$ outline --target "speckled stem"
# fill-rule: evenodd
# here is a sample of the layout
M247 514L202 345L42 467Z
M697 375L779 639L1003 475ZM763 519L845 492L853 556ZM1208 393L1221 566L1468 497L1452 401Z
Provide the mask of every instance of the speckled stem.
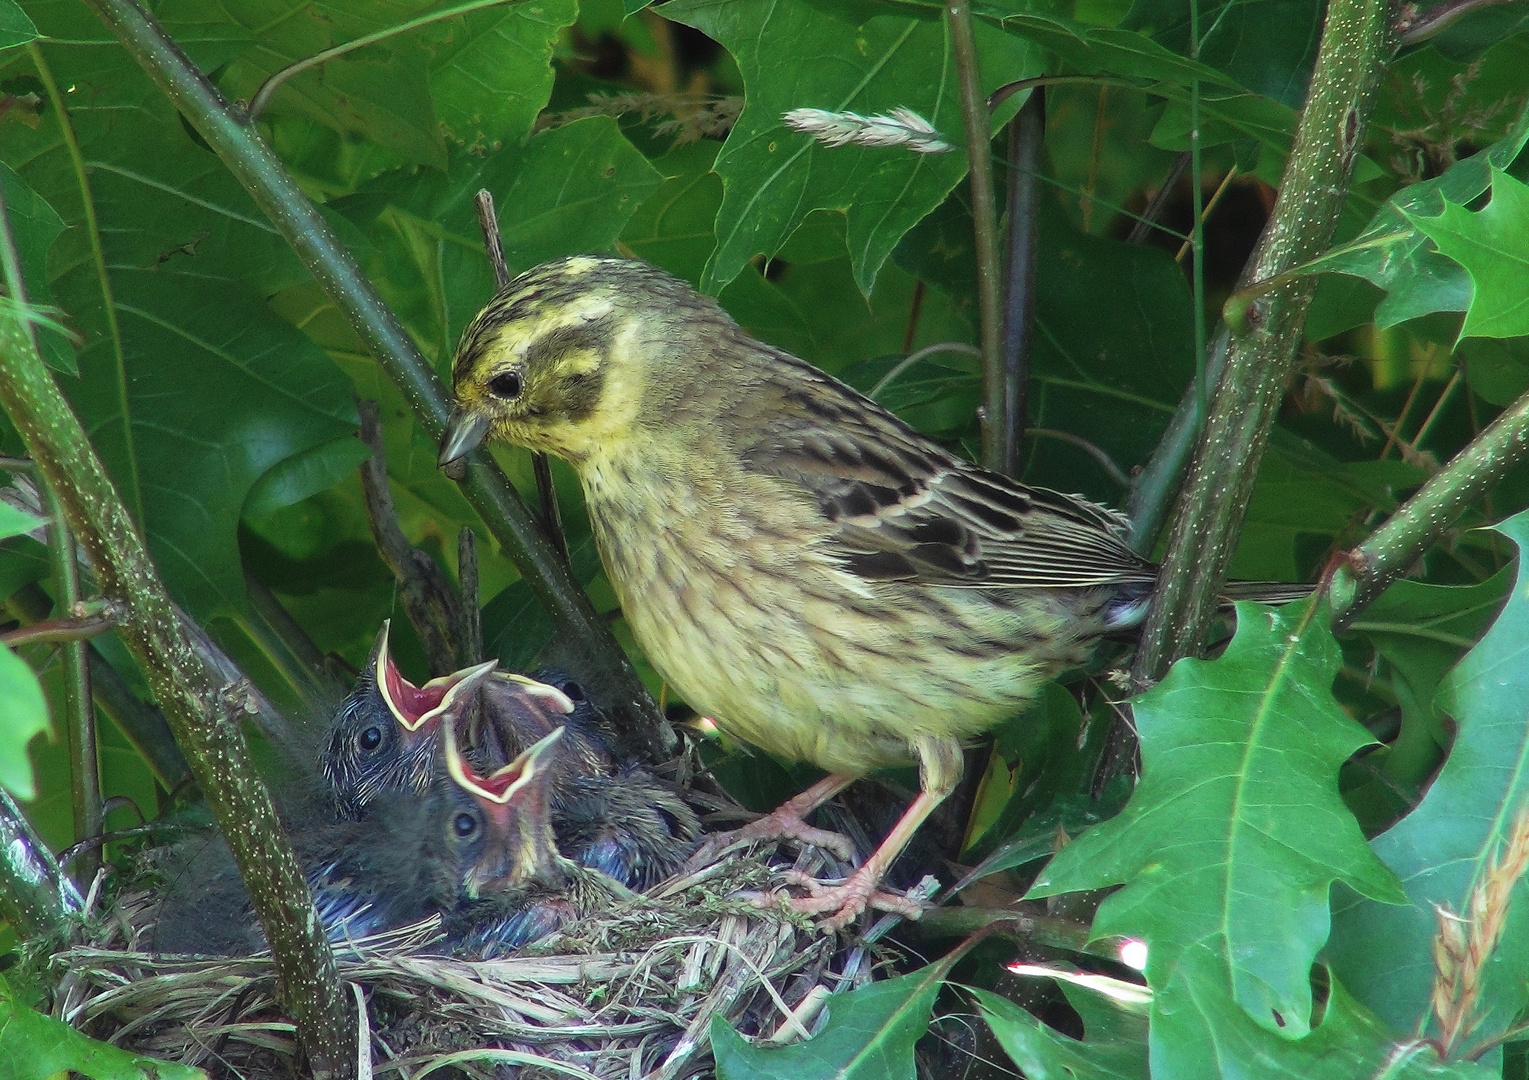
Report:
M1334 625L1340 629L1414 563L1449 529L1467 507L1480 498L1529 452L1529 392L1513 403L1351 554L1336 576L1331 589Z
M0 318L0 399L50 489L56 494L70 528L91 558L102 594L122 604L125 614L117 632L144 673L229 844L271 948L283 1007L293 1018L315 1069L329 1075L351 1065L349 1002L341 996L335 963L290 845L277 820L270 796L249 758L239 722L249 699L245 687L220 681L201 663L132 523L79 422L43 364L30 336L18 319Z
M1159 586L1148 614L1133 671L1137 686L1155 683L1176 659L1198 652L1217 607L1217 594L1234 551L1271 427L1299 346L1314 284L1302 277L1270 291L1252 304L1246 328L1231 338L1225 373L1211 401L1205 433L1177 504ZM1331 0L1309 91L1275 207L1240 285L1267 280L1316 256L1329 245L1345 201L1382 71L1394 48L1386 0Z
M423 430L434 440L443 434L449 411L444 387L416 345L274 152L147 13L130 0L85 0L206 142L274 224L407 399ZM474 453L461 488L558 628L559 659L605 703L620 727L623 753L659 760L668 757L677 739L605 623L502 471L482 451Z

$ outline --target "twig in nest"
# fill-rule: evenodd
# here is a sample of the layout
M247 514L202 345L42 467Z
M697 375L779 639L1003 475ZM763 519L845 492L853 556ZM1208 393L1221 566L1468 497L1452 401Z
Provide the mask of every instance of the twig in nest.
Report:
M461 624L460 603L445 575L430 556L409 544L398 523L388 483L377 403L363 400L357 403L361 418L360 435L373 454L360 468L367 513L378 549L399 583L399 596L406 614L422 641L432 675L443 675L456 669L458 656L457 631Z
M483 650L479 593L479 581L474 532L465 525L458 534L458 579L461 604L461 622L459 630L459 662L464 667L475 665L482 661Z

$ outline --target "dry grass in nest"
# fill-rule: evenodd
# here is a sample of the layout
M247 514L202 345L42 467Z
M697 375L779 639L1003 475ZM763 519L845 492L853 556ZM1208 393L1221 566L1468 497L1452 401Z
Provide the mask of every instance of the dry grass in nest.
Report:
M413 1079L451 1064L468 1076L491 1076L500 1065L516 1076L681 1080L710 1070L709 1029L715 1015L744 1032L786 1038L803 1030L793 1017L845 982L863 983L872 977L867 949L815 931L805 920L776 909L761 909L734 895L741 889L780 887L783 873L760 857L736 857L696 874L661 884L638 900L580 921L511 958L472 962L443 955L438 919L349 944L339 950L340 977L367 1006L368 1037L373 1076ZM201 957L158 955L140 949L155 912L150 893L124 895L88 942L57 954L63 976L55 998L55 1015L98 1038L156 1057L204 1067L216 1077L290 1077L297 1073L293 1025L279 1015L269 957Z

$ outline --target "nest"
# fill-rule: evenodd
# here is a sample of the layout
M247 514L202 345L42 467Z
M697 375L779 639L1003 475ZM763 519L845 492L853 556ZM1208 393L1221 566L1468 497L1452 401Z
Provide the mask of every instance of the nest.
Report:
M806 920L778 908L760 908L739 892L782 887L786 871L761 857L748 855L660 884L633 902L582 920L508 958L473 962L444 955L438 919L337 947L340 976L364 1010L373 1075L415 1078L449 1065L468 1076L680 1079L710 1072L709 1031L716 1016L743 1032L784 1042L805 1035L827 990L871 981L873 960L865 943L818 933ZM294 1028L274 1000L274 979L269 956L207 957L153 954L139 947L156 910L152 892L124 893L107 916L94 921L86 942L56 954L63 975L55 997L55 1014L87 1033L137 1052L205 1068L214 1076L265 1078L299 1074ZM840 870L817 852L798 861L797 869L820 873Z

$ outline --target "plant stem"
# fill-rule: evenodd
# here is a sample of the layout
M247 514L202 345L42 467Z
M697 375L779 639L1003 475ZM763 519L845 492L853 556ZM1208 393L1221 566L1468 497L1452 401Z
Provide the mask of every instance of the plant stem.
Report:
M130 0L86 0L273 222L404 395L426 433L439 439L449 415L445 392L429 363L275 154L147 13ZM559 643L566 666L608 704L623 740L621 752L654 760L668 755L676 739L612 634L509 481L484 452L476 452L461 483L463 491L559 629Z
M949 0L945 11L960 87L972 198L980 321L980 345L983 363L983 463L987 468L1003 472L1005 433L1013 426L1005 407L1007 403L1001 340L1002 332L1001 283L990 147L991 136L988 108L981 91L973 24L968 0Z
M1343 628L1365 606L1417 561L1458 518L1469 505L1480 498L1529 452L1529 393L1524 394L1501 414L1474 440L1424 484L1422 488L1350 555L1334 579L1331 593L1335 628Z
M1230 340L1229 330L1223 324L1211 341L1205 363L1185 391L1150 459L1131 484L1126 510L1130 524L1129 543L1139 554L1150 555L1156 544L1203 428L1204 414L1200 406L1202 400L1214 393L1224 371Z
M360 465L363 498L377 550L394 575L398 586L397 596L424 649L431 677L446 675L456 669L461 645L456 636L461 626L460 602L445 574L430 555L412 546L399 524L389 485L379 410L374 400L359 400L360 440L371 449L371 457Z
M1162 573L1147 617L1132 677L1139 687L1157 681L1177 658L1197 652L1217 605L1217 594L1236 543L1272 423L1300 341L1314 285L1300 278L1262 296L1250 311L1247 331L1230 337L1225 373L1211 398L1205 433L1178 500ZM1393 48L1388 5L1384 0L1331 0L1309 91L1274 210L1243 275L1242 284L1272 278L1327 248L1344 204L1383 67Z
M99 836L102 830L102 806L94 704L92 692L88 641L80 638L59 644L64 680L64 723L67 733L72 782L73 821L76 842ZM46 492L52 520L49 535L59 618L70 619L81 597L76 546L57 493L50 486ZM88 888L100 863L99 850L92 849L81 854L72 869L78 881Z
M16 319L2 319L0 329L0 399L47 484L62 505L66 521L91 558L102 594L122 604L126 613L119 635L145 674L227 840L271 948L283 1007L293 1018L316 1070L327 1072L346 1069L351 1030L346 999L341 996L335 963L306 885L266 789L250 759L239 722L248 701L244 687L217 679L200 661L143 544L79 422L48 373L25 326Z
M1004 422L1000 430L1000 470L1014 478L1022 474L1030 352L1035 310L1036 265L1038 252L1038 175L1045 130L1045 89L1036 87L1010 123L1007 199L1008 226L1002 349Z
M52 853L42 841L9 794L0 788L0 917L13 926L18 937L25 940L44 935L60 940L67 938L70 928L69 916L77 916L83 911L83 898L63 873Z

